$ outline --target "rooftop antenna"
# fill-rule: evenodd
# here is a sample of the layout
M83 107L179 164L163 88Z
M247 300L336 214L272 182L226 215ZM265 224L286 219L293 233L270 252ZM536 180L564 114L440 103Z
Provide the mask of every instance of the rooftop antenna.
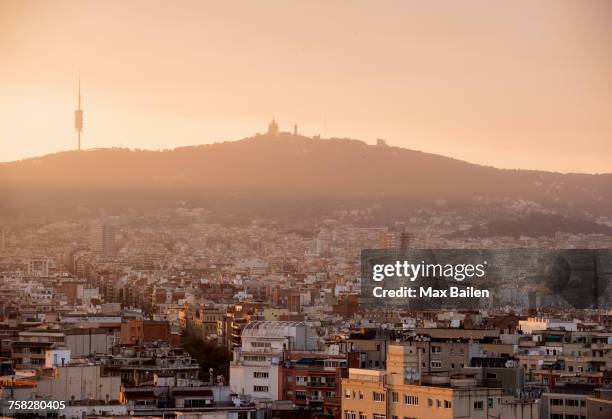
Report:
M74 116L74 123L75 129L77 133L77 141L78 139L77 150L80 151L81 149L81 135L83 128L83 111L81 108L81 93L80 76L79 74L78 83L78 107L76 111L75 109Z

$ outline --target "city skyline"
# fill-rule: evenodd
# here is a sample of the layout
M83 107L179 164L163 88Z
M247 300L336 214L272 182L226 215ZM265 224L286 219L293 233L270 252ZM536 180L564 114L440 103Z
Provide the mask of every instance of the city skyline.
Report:
M155 150L244 138L256 133L273 115L289 131L295 122L306 136L351 137L371 144L383 137L389 144L497 167L592 173L612 172L609 134L612 130L609 74L612 7L604 1L519 3L499 5L475 1L472 8L458 8L449 3L437 7L423 2L389 4L381 7L367 2L350 9L338 4L311 3L298 6L299 14L280 2L221 4L183 2L183 7L166 10L161 3L140 4L61 2L50 5L4 1L0 7L0 45L7 59L0 72L0 111L7 116L1 129L0 161L11 161L74 148L76 142L72 118L77 99L77 76L82 74L84 115L83 148L123 147Z
M0 4L0 412L1 418L126 419L143 417L165 419L607 419L612 418L612 81L612 3L608 0L424 1L261 1L57 0L52 2L3 0Z

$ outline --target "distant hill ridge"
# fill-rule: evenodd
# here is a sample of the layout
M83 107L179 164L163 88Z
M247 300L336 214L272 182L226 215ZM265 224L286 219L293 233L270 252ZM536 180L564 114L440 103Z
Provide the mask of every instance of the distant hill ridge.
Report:
M104 149L62 152L0 165L0 208L5 211L23 207L35 209L73 209L77 206L114 208L149 207L174 204L178 199L197 206L276 208L374 204L406 206L427 205L442 200L449 205L465 205L479 199L520 198L563 212L609 214L612 207L612 175L564 174L540 171L499 169L470 163L442 156L397 147L368 145L362 141L347 139L317 139L291 135L277 137L263 135L236 141L158 151L118 149Z
M543 237L554 237L557 232L572 234L599 234L612 235L612 228L605 225L570 217L566 217L556 214L529 213L525 216L501 220L496 220L476 225L465 231L458 231L448 235L451 238L463 238L510 237L519 238L520 236Z

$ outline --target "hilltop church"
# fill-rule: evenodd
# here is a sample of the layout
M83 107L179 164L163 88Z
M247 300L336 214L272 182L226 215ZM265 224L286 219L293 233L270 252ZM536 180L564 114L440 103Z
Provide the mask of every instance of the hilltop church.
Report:
M273 137L284 136L288 136L293 134L289 132L280 132L278 123L276 122L274 118L271 121L268 126L267 135ZM295 124L294 127L293 135L297 137L298 133L297 124Z

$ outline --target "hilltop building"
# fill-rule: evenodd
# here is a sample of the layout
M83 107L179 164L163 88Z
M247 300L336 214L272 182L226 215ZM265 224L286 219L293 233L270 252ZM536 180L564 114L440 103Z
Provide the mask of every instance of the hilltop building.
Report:
M269 137L277 137L298 136L298 128L297 124L294 124L293 131L280 131L280 128L274 117L271 122L268 124L268 128L266 134Z
M276 137L279 136L279 128L278 124L275 120L274 117L273 119L268 126L268 129L267 134L270 136Z

